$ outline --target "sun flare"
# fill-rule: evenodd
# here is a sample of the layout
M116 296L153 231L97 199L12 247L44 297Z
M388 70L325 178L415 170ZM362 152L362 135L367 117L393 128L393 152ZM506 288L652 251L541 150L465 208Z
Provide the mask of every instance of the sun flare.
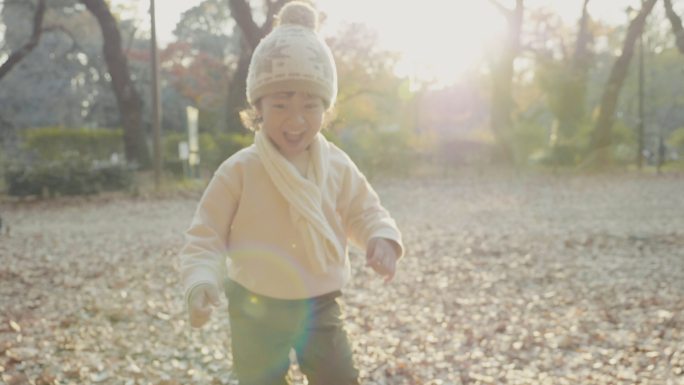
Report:
M317 0L316 4L326 15L324 34L335 34L342 23L361 22L377 32L381 48L399 53L401 58L396 70L399 75L409 77L419 82L425 82L438 86L451 84L459 80L468 70L482 66L487 55L496 50L495 45L504 37L506 21L503 16L489 1L481 0L460 1L456 0L425 0L417 1L373 0ZM162 46L174 40L172 32L183 11L198 4L201 0L158 0L157 11L157 24L159 40ZM529 0L529 6L548 7L572 23L579 16L580 6L572 2L554 2L547 0ZM637 0L621 0L614 2L590 4L592 15L611 20L621 16L625 4L632 4ZM147 19L148 1L134 3L125 0L112 1L130 11L136 11L142 20ZM509 8L514 6L513 0L502 0L501 4Z
M430 82L436 85L444 85L452 83L459 79L465 71L480 63L487 49L501 33L504 20L488 2L467 2L435 0L427 0L416 2L349 0L342 2L331 0L321 0L318 6L328 15L330 23L334 24L347 21L361 21L378 32L380 43L383 47L402 54L397 70L402 75L409 76L419 81Z

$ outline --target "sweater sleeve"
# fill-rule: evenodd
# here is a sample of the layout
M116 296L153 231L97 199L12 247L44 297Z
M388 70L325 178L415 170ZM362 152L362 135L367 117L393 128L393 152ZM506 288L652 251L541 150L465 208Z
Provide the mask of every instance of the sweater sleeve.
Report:
M239 171L235 165L225 161L215 173L204 192L198 204L190 226L185 233L185 243L180 253L180 269L182 282L185 290L185 301L186 305L191 291L200 284L208 283L216 285L221 291L223 287L223 280L227 273L227 267L226 262L228 246L227 241L233 217L239 203L242 180Z
M376 237L386 238L395 242L398 249L398 257L402 256L404 252L401 234L394 219L390 215L388 211L383 207L377 194L364 176L351 159L347 158L348 164L343 183L342 191L344 200L347 204L342 213L342 218L347 233L352 243L365 250L369 240Z

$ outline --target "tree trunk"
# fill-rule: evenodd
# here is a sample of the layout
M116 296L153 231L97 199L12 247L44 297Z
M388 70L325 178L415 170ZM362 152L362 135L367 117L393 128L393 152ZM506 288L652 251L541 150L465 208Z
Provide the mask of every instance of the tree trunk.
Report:
M32 34L28 42L19 49L11 54L5 62L0 67L0 80L6 76L9 71L22 60L38 45L42 32L42 27L46 6L46 0L39 0L38 4L35 11L33 19L33 27Z
M239 113L247 107L246 94L246 80L253 49L244 42L241 45L241 50L236 69L231 78L228 88L228 94L226 108L226 121L229 132L242 132L245 128L240 118Z
M127 59L122 48L121 36L115 19L104 0L80 0L98 21L103 35L103 53L111 79L112 88L115 94L120 115L121 122L124 132L124 148L127 161L138 163L141 167L146 168L150 166L151 160L142 123L142 100L137 92L131 79Z
M568 74L561 85L560 108L558 119L558 132L562 139L570 139L576 132L579 124L584 116L584 109L586 90L586 85L589 68L590 57L589 46L591 35L589 31L589 16L587 8L589 0L584 0L582 11L582 15L580 19L577 38L575 45L575 49L567 70Z
M671 0L664 0L666 11L667 16L670 21L674 35L675 35L677 47L680 53L684 54L684 29L682 25L682 21L680 17L676 13L673 8Z
M523 19L523 0L516 0L516 9L508 10L495 1L490 0L507 18L508 29L507 40L500 58L496 59L492 70L490 127L496 138L499 154L504 161L514 161L514 156L511 146L512 128L513 97L512 93L514 72L514 62L520 51L520 42Z
M643 4L642 8L638 14L630 23L623 46L622 52L613 65L608 81L605 86L601 100L599 115L592 134L592 148L594 155L592 162L594 167L605 167L609 165L611 159L610 152L612 141L612 129L614 122L614 117L620 91L628 72L629 66L634 49L634 45L643 30L647 16L652 10L657 0L648 0Z
M227 114L226 118L228 130L234 132L242 132L245 128L239 116L240 111L247 107L246 92L246 81L249 65L253 51L256 47L262 38L266 36L271 30L275 14L276 14L288 0L266 0L266 19L262 26L258 26L253 19L251 7L246 0L229 0L228 2L231 13L241 31L243 37L243 41L237 67L229 84L228 95L226 105Z

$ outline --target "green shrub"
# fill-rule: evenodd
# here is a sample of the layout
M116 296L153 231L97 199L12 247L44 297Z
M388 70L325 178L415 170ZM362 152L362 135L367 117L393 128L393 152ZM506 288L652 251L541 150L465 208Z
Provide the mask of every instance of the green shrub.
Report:
M60 160L45 162L37 162L33 165L17 163L8 165L5 171L5 180L7 187L7 193L12 196L28 196L32 195L45 196L70 195L85 195L94 194L103 191L110 191L128 189L133 183L133 169L127 165L101 162L96 163L75 155L65 156Z
M677 129L670 134L667 140L667 145L673 149L682 152L684 151L684 127Z
M512 148L516 163L523 163L531 158L531 156L542 149L545 149L548 145L548 128L535 122L529 121L525 121L514 127L512 138Z
M96 164L90 169L95 178L95 182L103 191L117 191L130 189L134 183L134 168L118 163L101 162Z
M531 154L527 160L531 163L553 167L567 167L577 165L581 150L576 145L568 143L564 143L562 144L557 144L551 147L548 147L542 150L539 150Z
M638 150L637 136L634 129L625 125L622 121L617 121L614 125L612 131L612 153L613 161L617 164L621 164L623 165L635 162Z
M119 129L115 130L108 129L69 128L55 127L28 129L22 133L24 145L28 151L35 154L40 159L46 161L56 161L61 159L67 154L74 152L85 158L102 160L109 159L112 153L123 153L123 131Z
M223 161L236 152L245 147L250 145L253 141L253 134L217 133L214 134L206 133L199 134L200 168L209 171L214 171ZM179 159L178 150L178 144L183 141L187 141L187 135L183 133L171 133L164 136L164 169L179 177L183 175L183 161Z
M19 196L42 195L42 185L37 181L35 169L18 165L10 165L5 168L4 175L5 183L7 187L7 193L12 196Z
M340 134L334 141L338 141L339 145L353 160L364 173L369 177L380 174L403 175L410 173L416 153L411 146L411 136L409 132L403 130L395 131L382 131L371 129L351 129Z

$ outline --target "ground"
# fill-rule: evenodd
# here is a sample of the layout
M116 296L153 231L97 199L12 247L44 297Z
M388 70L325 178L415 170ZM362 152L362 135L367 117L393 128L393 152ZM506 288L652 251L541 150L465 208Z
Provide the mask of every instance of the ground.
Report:
M684 384L684 177L624 174L584 176L458 173L445 178L384 179L373 182L403 231L407 252L395 281L386 285L364 266L362 254L352 253L354 276L343 297L346 322L364 384ZM190 329L179 285L177 254L199 194L167 196L73 198L39 202L5 201L0 209L4 222L0 242L0 381L9 384L232 384L227 313L223 306L203 330ZM295 368L292 373L295 385L306 383Z

